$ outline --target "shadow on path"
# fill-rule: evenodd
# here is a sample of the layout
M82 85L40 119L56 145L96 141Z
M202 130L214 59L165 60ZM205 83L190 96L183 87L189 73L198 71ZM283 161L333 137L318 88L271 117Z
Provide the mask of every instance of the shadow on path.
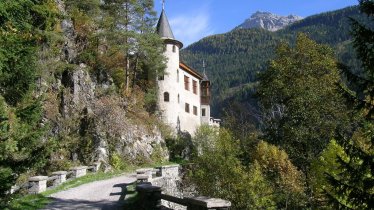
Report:
M117 184L113 185L113 188L121 188L121 192L111 193L110 192L110 196L120 196L118 201L103 200L96 201L92 201L79 199L68 199L54 198L52 196L52 202L46 207L42 209L46 210L66 210L79 209L87 210L85 209L96 210L115 210L132 209L131 204L131 199L135 198L136 192L130 188L133 188L127 186L133 186L133 183L125 183L123 184Z
M107 210L111 209L115 210L119 209L123 209L123 205L121 205L121 203L110 201L105 200L97 201L91 201L75 199L66 199L52 198L53 200L49 206L43 209L54 210L64 210L81 209L85 210L86 209L100 209Z

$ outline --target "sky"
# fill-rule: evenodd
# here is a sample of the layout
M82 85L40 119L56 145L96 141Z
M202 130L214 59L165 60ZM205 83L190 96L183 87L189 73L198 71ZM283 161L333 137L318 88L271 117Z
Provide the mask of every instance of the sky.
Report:
M242 23L254 13L257 11L269 12L280 15L287 15L291 14L305 17L324 12L343 8L349 6L358 4L358 0L165 0L165 10L173 31L175 38L184 43L185 47L209 35L225 33L231 30ZM162 9L162 0L155 0L155 8L159 15Z

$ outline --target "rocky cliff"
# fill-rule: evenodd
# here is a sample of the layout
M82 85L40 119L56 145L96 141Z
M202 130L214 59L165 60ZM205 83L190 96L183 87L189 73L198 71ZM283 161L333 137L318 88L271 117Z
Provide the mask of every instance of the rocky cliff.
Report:
M137 99L126 97L117 91L113 80L107 72L101 71L93 71L88 64L78 62L76 58L78 49L76 33L71 19L67 18L61 21L61 46L55 56L46 55L52 50L47 47L41 52L40 59L44 67L38 85L39 94L45 97L43 104L44 112L43 123L49 126L48 138L55 138L60 149L50 157L56 168L61 167L66 160L78 161L84 164L99 161L108 169L113 158L120 162L128 161L130 163L143 163L155 158L162 160L168 159L168 153L167 148L156 121L147 120L148 114L138 103ZM63 1L55 0L62 15L67 13ZM137 107L136 111L130 107Z
M244 23L240 24L237 28L245 29L256 28L261 28L265 29L269 31L276 31L282 29L288 25L289 25L304 18L294 15L282 16L274 14L268 12L264 12L256 11L258 12L254 13L251 17L244 21Z

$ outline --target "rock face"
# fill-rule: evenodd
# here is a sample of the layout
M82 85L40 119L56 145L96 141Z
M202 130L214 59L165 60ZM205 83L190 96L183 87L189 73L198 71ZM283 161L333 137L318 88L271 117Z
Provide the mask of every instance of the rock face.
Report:
M241 29L260 28L265 29L271 31L276 31L282 29L288 25L289 25L304 18L295 15L283 16L282 16L274 14L267 12L262 12L258 11L252 15L249 19L245 20L246 21L237 27L237 28Z
M61 22L62 36L61 56L52 58L52 62L58 63L59 67L55 69L45 69L40 79L37 94L46 96L43 102L44 114L43 124L49 125L50 130L48 137L58 140L61 150L52 156L55 162L67 159L80 162L84 164L100 161L106 169L110 168L110 160L115 154L120 162L127 161L131 163L137 162L143 163L151 160L156 155L159 161L168 159L168 151L164 140L158 128L143 119L138 119L129 113L129 106L137 106L131 98L127 98L118 93L112 79L108 73L103 71L94 71L84 63L77 64L77 54L76 33L74 33L73 23L70 19L66 19ZM59 9L62 14L67 14L62 0L56 0ZM142 116L147 116L146 111Z

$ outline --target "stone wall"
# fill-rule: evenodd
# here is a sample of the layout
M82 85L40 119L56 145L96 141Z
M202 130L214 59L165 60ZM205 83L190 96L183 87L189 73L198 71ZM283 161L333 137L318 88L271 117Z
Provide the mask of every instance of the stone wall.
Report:
M195 194L190 191L186 191L183 187L183 182L180 171L181 171L181 166L179 165L169 165L165 166L162 166L158 168L161 177L157 177L149 181L151 182L153 186L157 186L162 188L163 190L163 194L170 195L176 197L181 198L194 195ZM186 207L175 203L163 200L162 201L162 205L175 210L186 210Z
M196 196L192 188L188 188L188 194L182 186L181 183L180 165L168 165L160 167L155 170L151 168L146 168L137 170L137 178L138 182L136 188L138 195L139 202L137 207L139 210L160 209L160 205L168 209L179 210L184 210L188 209L194 210L198 209L205 210L211 209L222 210L228 210L231 206L231 202L223 199L206 197L204 196Z

